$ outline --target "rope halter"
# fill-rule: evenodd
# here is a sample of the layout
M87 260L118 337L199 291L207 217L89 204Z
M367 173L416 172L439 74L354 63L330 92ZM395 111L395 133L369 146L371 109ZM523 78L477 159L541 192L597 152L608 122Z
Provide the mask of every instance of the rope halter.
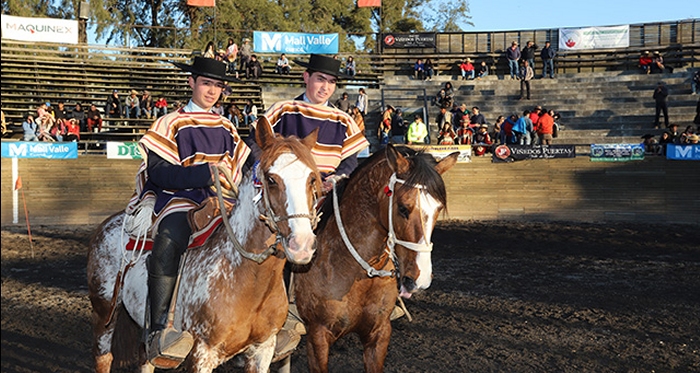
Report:
M344 243L353 257L367 273L368 277L398 277L398 267L397 258L395 252L395 245L398 244L416 252L431 252L433 246L432 242L427 244L420 244L397 239L393 226L392 211L393 213L393 188L397 182L405 184L405 181L397 178L396 173L393 173L388 184L385 188L385 192L389 197L388 215L389 217L389 231L387 241L387 247L389 256L394 264L395 270L390 271L384 270L378 270L368 264L359 254L350 241L344 228L341 219L335 180L331 180L333 187L333 202L334 212L338 228ZM426 231L424 222L421 214L421 223L424 235ZM422 189L426 189L422 186L416 185L412 188ZM418 203L420 206L420 196L418 196Z

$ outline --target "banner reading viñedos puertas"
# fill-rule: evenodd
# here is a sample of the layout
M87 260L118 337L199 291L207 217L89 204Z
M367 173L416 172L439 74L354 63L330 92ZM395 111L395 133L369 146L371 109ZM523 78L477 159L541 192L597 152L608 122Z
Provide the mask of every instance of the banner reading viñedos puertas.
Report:
M401 34L391 33L389 34L384 34L382 40L382 44L384 48L434 48L436 45L436 33L413 33Z

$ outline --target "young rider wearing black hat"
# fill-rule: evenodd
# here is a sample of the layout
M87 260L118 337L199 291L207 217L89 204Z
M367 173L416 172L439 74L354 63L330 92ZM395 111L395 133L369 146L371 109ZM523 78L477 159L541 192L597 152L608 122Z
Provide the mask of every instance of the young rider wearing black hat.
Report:
M139 142L144 161L138 174L136 191L125 211L132 216L139 215L148 217L154 239L148 265L148 279L150 314L150 322L146 350L149 361L155 366L161 368L173 367L173 361L183 361L192 347L193 339L189 332L176 330L171 326L167 326L167 314L176 284L179 263L193 233L188 220L188 212L208 198L216 195L213 185L215 176L219 178L224 189L224 196L231 197L242 177L243 169L251 150L240 138L234 125L227 119L210 111L226 87L225 82L237 80L226 75L226 64L209 58L195 57L194 64L172 63L183 70L191 73L187 81L193 93L188 103L183 107L157 119ZM221 172L214 174L209 167L214 163ZM200 141L203 137L210 141Z

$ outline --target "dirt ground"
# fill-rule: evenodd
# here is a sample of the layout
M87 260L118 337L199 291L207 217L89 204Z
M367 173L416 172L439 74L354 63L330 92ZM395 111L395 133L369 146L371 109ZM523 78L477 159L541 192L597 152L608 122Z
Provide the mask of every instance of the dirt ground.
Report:
M431 288L406 301L414 320L410 323L405 316L395 322L385 372L700 372L700 226L643 225L627 223L594 224L448 221L439 223L434 234L434 280ZM85 275L87 243L95 226L33 226L33 251L24 227L2 227L2 372L92 372L90 314ZM362 372L360 344L355 336L345 338L332 348L331 372ZM307 372L304 341L293 357L292 372ZM239 372L230 362L215 372Z

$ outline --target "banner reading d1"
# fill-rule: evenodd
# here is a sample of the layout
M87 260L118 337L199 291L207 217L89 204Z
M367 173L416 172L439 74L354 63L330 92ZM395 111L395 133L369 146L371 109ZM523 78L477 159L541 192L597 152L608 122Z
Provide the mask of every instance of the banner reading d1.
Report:
M337 54L339 49L338 34L313 34L299 33L254 31L253 49L257 53L275 53L298 54Z
M591 144L590 157L590 161L619 161L642 160L644 159L645 149L642 144Z

